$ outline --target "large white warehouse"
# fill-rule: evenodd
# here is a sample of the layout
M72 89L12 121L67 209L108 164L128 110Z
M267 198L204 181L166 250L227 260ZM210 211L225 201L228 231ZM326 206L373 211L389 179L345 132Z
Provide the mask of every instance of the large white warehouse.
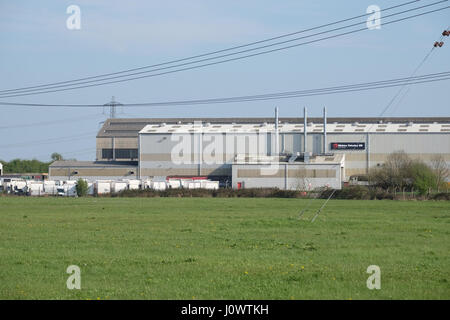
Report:
M450 118L308 118L262 118L215 118L189 119L183 118L161 119L108 119L98 133L96 162L56 162L50 166L49 178L69 176L75 180L77 176L101 178L105 177L142 179L156 177L206 177L216 180L227 181L237 187L239 182L241 187L268 186L263 181L266 177L257 177L251 170L269 165L278 167L280 171L273 173L270 184L290 189L294 188L293 176L306 175L309 185L318 182L323 185L324 179L328 179L328 184L334 185L347 181L354 175L366 175L371 168L382 165L390 154L397 151L404 151L412 158L430 162L438 155L450 165Z

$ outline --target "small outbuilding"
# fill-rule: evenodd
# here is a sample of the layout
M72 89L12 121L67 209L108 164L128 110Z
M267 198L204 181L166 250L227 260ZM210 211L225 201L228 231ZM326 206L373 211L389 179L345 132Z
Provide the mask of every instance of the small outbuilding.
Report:
M49 167L49 180L56 180L64 181L69 180L77 180L81 178L91 181L100 180L110 180L133 179L137 179L137 162L113 161L54 161Z
M277 188L285 190L297 190L308 191L325 187L341 190L345 175L345 154L336 154L334 155L323 155L310 157L307 162L292 158L286 161L278 161L276 162L271 159L258 159L254 160L248 158L244 159L237 158L232 165L232 176L233 188L237 189L248 188Z

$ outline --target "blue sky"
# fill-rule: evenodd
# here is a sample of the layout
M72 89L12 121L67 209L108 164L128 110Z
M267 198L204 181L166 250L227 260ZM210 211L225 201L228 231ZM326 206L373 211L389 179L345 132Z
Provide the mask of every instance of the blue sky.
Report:
M0 90L65 80L143 66L246 43L303 29L365 13L367 7L374 4L384 8L407 1L394 1L354 0L350 1L238 0L221 1L205 0L142 1L134 0L60 0L46 1L0 0ZM445 10L434 14L368 31L258 57L180 73L105 86L57 93L2 99L1 101L78 104L89 103L100 104L108 102L113 94L119 102L128 103L221 97L316 88L409 76L449 24L450 10ZM0 159L9 160L16 158L47 160L52 152L61 152L65 157L83 160L94 160L95 134L108 113L100 109L34 108L0 107ZM119 117L245 117L272 116L274 107L280 107L280 116L301 116L302 106L308 106L311 116L319 116L323 106L327 106L329 116L351 117L358 116L378 116L399 88L275 101L265 101L218 105L119 109ZM401 102L387 112L385 116L449 116L450 105L448 101L449 81L413 86ZM417 74L449 71L450 41L447 37L447 43L433 53ZM73 3L81 8L81 30L68 30L66 8ZM414 6L432 3L432 0L423 0Z

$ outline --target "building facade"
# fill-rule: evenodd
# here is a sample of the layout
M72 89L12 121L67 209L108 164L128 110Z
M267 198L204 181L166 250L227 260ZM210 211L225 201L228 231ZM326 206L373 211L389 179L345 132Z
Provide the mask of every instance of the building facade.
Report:
M429 164L437 157L442 157L450 166L450 122L439 123L435 121L428 123L401 122L397 123L390 122L366 123L355 122L354 123L336 122L326 124L326 136L324 132L324 126L320 123L308 122L305 135L304 125L300 123L280 123L277 130L274 124L267 123L253 124L213 124L209 123L189 124L156 124L148 125L141 130L139 136L139 176L144 177L178 175L232 176L231 168L237 157L259 157L280 155L275 161L295 155L305 153L311 157L324 154L345 155L345 172L343 180L348 181L352 175L367 175L371 168L381 166L390 154L402 150L413 159L421 160ZM180 156L181 148L188 153Z
M109 161L111 162L73 161L54 161L49 167L49 174L50 180L58 180L62 181L84 179L92 181L99 180L112 180L133 179L137 179L137 162L117 162Z
M96 136L96 161L90 162L54 162L50 167L50 179L66 180L81 177L104 179L141 179L157 177L172 177L176 176L189 177L199 176L231 181L242 178L245 185L265 185L252 172L247 178L241 173L259 166L265 166L267 162L278 163L287 178L286 183L282 172L276 174L280 177L279 185L291 185L290 175L285 172L302 172L302 165L329 166L326 178L347 181L354 175L366 175L371 168L381 166L390 154L397 151L403 151L414 159L419 159L429 164L437 157L441 157L450 167L450 118L308 118L305 125L305 118L279 118L276 126L274 118L200 118L107 119ZM334 163L319 164L317 160L334 158ZM341 154L344 164L335 159ZM318 180L325 171L318 171ZM330 170L334 170L339 173L332 174Z
M294 158L286 159L287 161L278 162L263 160L256 161L252 159L237 159L232 165L232 185L234 189L249 188L277 188L285 190L312 190L324 187L335 189L341 189L345 174L345 155L341 154L333 156L312 156L306 164L304 161L298 161Z

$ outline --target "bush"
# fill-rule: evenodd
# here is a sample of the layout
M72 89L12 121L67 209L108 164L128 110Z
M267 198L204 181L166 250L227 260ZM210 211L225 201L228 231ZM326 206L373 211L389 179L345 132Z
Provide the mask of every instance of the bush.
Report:
M369 175L369 180L375 185L384 189L401 189L404 187L408 186L410 181L408 173L409 169L411 165L412 161L404 151L398 151L391 154L387 157L386 161L381 168L377 168L372 170Z
M234 189L220 189L216 190L198 189L186 189L181 188L177 189L168 189L161 191L149 189L143 190L125 190L117 193L101 195L101 197L146 197L150 198L155 197L203 197L226 198L305 198L318 197L323 199L327 199L333 191L333 189L324 189L321 191L316 191L305 193L301 191L287 190L283 190L275 188L264 188L242 189L238 190ZM376 187L356 185L345 187L341 190L336 190L332 198L333 199L378 200L387 199L394 200L394 194L380 187ZM443 193L435 196L431 199L442 200L448 200L450 194Z
M444 200L449 201L450 199L450 193L438 193L434 195L430 198L433 200Z
M412 181L412 185L414 189L418 191L420 195L424 195L428 193L432 189L437 186L435 184L437 179L435 174L432 169L422 162L416 161L411 164L409 170L409 174L408 174Z
M86 196L88 192L88 183L84 180L80 178L81 179L78 179L76 186L76 190L77 194L79 197Z
M371 184L376 187L386 190L406 190L408 191L417 190L421 196L428 194L430 190L439 189L442 179L445 175L443 164L437 162L434 164L435 170L428 166L424 162L417 160L412 160L403 152L396 152L389 155L386 161L382 167L372 170L369 176Z
M302 192L291 190L283 190L275 188L260 188L242 189L238 190L234 189L220 189L216 190L198 189L188 189L178 188L176 189L168 189L160 191L150 189L142 190L125 190L116 194L111 194L112 197L206 197L229 198L241 197L248 198L298 198L303 197Z
M334 199L352 199L367 200L372 198L371 195L369 188L365 186L355 185L351 186L345 187L344 188L340 190L336 190L333 196ZM319 197L322 198L328 198L334 190L330 189L326 189L321 192Z
M394 195L393 194L388 192L388 191L378 187L374 188L370 188L369 190L370 194L370 198L373 200L377 200L388 199L392 200L394 199Z
M379 188L370 187L358 185L353 185L351 186L347 186L340 190L336 190L332 198L334 199L361 200L378 200L387 199L394 200L394 195L386 190ZM325 199L329 197L333 191L332 189L325 189L320 193L319 197Z
M443 155L437 155L432 158L431 162L431 166L435 174L436 180L436 185L437 191L442 190L447 188L447 184L446 181L450 176L450 169Z

